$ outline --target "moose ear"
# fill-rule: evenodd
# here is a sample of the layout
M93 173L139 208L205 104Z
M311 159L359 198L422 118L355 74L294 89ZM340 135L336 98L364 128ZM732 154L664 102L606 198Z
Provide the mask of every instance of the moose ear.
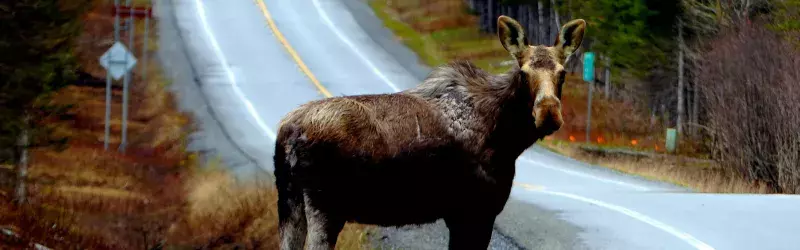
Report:
M564 58L568 58L581 46L586 28L586 22L582 19L575 19L563 25L556 39L555 43L555 47L559 48L563 52Z
M524 32L524 28L515 20L505 15L501 15L498 19L498 35L501 42L504 48L509 52L516 58L519 58L524 50L528 48L529 44L528 40Z

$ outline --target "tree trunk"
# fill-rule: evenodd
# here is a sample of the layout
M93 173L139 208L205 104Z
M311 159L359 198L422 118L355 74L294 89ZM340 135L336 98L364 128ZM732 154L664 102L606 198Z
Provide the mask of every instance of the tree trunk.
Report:
M574 14L572 8L573 8L572 4L572 0L568 0L567 6L568 10L568 19L566 20L572 20L570 19L574 18Z
M678 59L678 81L677 94L676 127L678 136L682 135L682 121L684 110L684 95L683 97L684 87L684 48L682 20L678 19Z
M477 2L478 6L479 22L481 31L484 32L489 33L490 31L491 24L490 23L491 21L488 12L488 0L481 0Z
M538 32L539 34L537 36L538 40L537 44L545 44L546 42L545 40L547 36L546 34L547 34L545 30L544 13L544 7L543 2L541 0L537 1L538 11Z
M494 21L496 17L495 10L495 4L496 0L488 0L488 9L487 11L489 32L491 33L495 33L497 31L496 26L496 21Z
M691 122L696 125L699 124L699 89L698 84L697 77L694 77L693 84L692 83L693 88L692 107ZM691 130L693 135L697 136L699 135L697 126L693 126Z
M527 28L526 28L529 34L530 42L535 44L538 40L537 28L536 23L536 12L534 12L532 8L533 8L532 5L526 5L526 7L528 14L528 21Z
M496 0L497 4L495 9L496 11L495 19L501 15L505 15L505 5L501 3L503 1L501 0Z
M17 158L16 169L17 177L14 198L16 204L21 205L25 204L27 199L26 188L26 184L29 160L28 152L29 138L29 122L30 118L27 114L23 119L24 124L18 140L15 157Z
M556 29L556 33L557 33L561 26L561 22L559 14L558 15L557 5L555 1L556 0L551 0L551 7L553 11L553 16L555 21ZM557 37L557 34L556 35Z
M517 14L519 17L518 21L524 26L527 24L527 14L525 11L525 4L520 4L522 5L518 5L516 9L517 10ZM527 33L529 32L525 31L526 36L529 34Z
M605 83L604 90L607 99L610 99L611 97L610 89L611 81L610 60L610 57L606 56L604 56L605 62L604 81Z

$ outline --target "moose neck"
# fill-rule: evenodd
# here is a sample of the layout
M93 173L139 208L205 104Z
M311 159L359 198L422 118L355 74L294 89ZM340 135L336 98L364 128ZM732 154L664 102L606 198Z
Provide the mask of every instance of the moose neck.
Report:
M484 151L491 162L500 162L515 161L519 155L541 137L536 130L532 110L533 104L530 85L524 72L519 67L515 67L503 74L492 76L488 86L488 91L483 92L483 101L476 103L489 116L484 118L491 123L491 128L488 132L484 147Z
M423 83L418 86L405 91L404 93L421 97L427 100L441 112L443 125L448 128L450 134L468 150L480 156L482 161L496 163L511 163L540 137L536 131L532 113L532 92L528 83L526 74L517 66L502 75L492 75L467 61L456 61L432 71Z

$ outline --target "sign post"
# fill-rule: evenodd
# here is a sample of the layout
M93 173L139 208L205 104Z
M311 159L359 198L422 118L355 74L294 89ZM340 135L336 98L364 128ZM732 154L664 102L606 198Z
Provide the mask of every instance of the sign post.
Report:
M125 73L123 84L123 96L121 128L121 139L120 144L118 150L124 153L127 142L127 130L129 110L129 93L131 78L130 70L134 67L132 65L131 68L127 69ZM134 8L130 0L126 0L126 4L130 9L129 13L131 13L128 17L126 28L128 32L129 36L129 43L128 43L132 50L135 49L134 36L135 38L135 28L136 26L134 22ZM130 53L126 53L125 61L127 62L130 57L134 59L133 54L129 52Z
M117 41L99 59L100 65L107 70L106 109L104 147L107 151L109 138L110 112L110 101L111 79L115 80L119 80L122 76L127 74L136 64L136 58L121 42ZM127 86L127 75L125 84Z
M124 74L123 89L122 118L121 122L122 128L122 133L119 148L119 152L124 152L127 141L127 128L129 93L130 82L132 81L131 71L137 64L137 60L131 50L135 49L134 38L136 32L135 27L134 19L145 18L144 41L142 51L143 57L142 66L142 79L146 82L148 42L149 24L149 19L154 15L151 7L138 8L133 6L132 0L125 0L125 6L121 6L121 0L114 0L113 6L109 7L114 16L114 45L99 58L100 64L107 70L106 83L106 101L105 122L104 149L108 151L110 132L111 96L112 80L120 80ZM120 34L121 30L126 30L129 35L128 45L132 47L130 51L124 44L120 42ZM124 25L120 25L120 16L126 17L127 21Z
M595 57L593 52L584 52L583 80L587 82L588 90L588 99L587 103L588 108L587 113L586 138L586 142L589 143L590 141L591 114L592 106L592 101L593 83L595 79L594 70L594 61Z

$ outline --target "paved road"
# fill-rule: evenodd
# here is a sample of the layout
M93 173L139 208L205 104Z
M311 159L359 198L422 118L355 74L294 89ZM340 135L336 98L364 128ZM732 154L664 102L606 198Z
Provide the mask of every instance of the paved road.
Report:
M409 50L398 44L362 0L262 0L177 0L159 1L156 12L161 20L160 59L170 73L182 107L196 114L201 126L199 136L191 144L194 150L215 152L244 176L251 175L258 168L270 170L275 127L281 116L301 103L325 97L314 84L322 85L333 95L343 95L392 92L414 86L428 71ZM517 182L508 205L497 221L491 249L800 249L800 198L796 196L778 196L699 194L667 184L654 182L574 161L534 146L523 154L517 162ZM422 249L446 249L447 234L442 222L418 227L386 228L374 237L374 243L385 248ZM282 35L275 34L268 19ZM294 48L290 54L283 42ZM308 71L315 76L316 82L308 77ZM268 10L272 18L266 18L264 10ZM297 66L300 59L306 68Z

